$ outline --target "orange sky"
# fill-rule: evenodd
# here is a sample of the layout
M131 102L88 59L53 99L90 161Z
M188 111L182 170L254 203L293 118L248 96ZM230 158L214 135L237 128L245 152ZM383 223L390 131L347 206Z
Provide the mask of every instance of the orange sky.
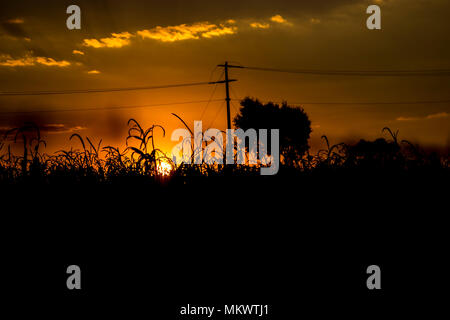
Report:
M0 91L62 90L161 85L204 81L221 79L221 69L215 67L226 60L245 65L276 68L333 70L383 70L450 69L449 2L444 0L417 1L395 0L376 0L382 10L382 31L369 31L365 26L365 8L374 1L229 1L222 3L215 1L137 1L75 1L82 9L81 30L68 30L65 23L67 7L72 1L40 1L2 2L0 8ZM426 101L449 100L450 77L340 77L274 73L233 69L230 76L239 80L232 84L231 97L235 99L251 96L267 101L299 103L311 117L313 129L312 144L317 147L321 135L326 134L333 143L356 138L375 138L381 136L381 129L386 126L400 130L400 138L445 148L450 144L450 103L386 105L343 104L339 105L307 104L313 102ZM166 150L171 150L170 133L182 124L170 114L176 113L192 126L194 120L203 120L205 125L225 129L226 121L224 102L215 100L224 98L224 86L206 86L123 92L68 95L0 97L0 128L10 128L28 120L33 120L44 127L49 152L68 146L68 138L73 132L115 145L125 142L127 120L132 117L146 126L157 124L166 127L168 138L157 137L157 144ZM140 106L206 100L214 99L207 107L207 102L114 110L68 111L80 108L105 108L123 106ZM38 113L39 110L62 110L66 112ZM237 112L238 101L233 101L232 116ZM35 111L35 113L17 113L21 111Z

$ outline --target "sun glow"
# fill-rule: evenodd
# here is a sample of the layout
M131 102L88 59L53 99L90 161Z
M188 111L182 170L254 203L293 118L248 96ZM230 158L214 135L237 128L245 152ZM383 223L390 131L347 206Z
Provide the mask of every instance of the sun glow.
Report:
M173 168L172 164L166 161L160 161L157 166L157 171L159 175L164 176L169 176L173 169Z

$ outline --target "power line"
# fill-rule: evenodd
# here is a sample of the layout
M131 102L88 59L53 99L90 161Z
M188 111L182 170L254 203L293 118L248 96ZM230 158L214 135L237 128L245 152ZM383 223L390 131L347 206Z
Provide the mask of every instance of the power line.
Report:
M238 113L239 115L239 108L237 107L236 106L233 102L234 101L231 101L231 105L234 109L237 115Z
M218 109L216 114L214 118L208 127L209 128L211 128L214 123L221 112L223 107L224 107L226 100L225 102L222 98L221 101L223 101L223 102L219 108Z
M397 77L420 76L450 76L450 69L408 70L380 70L376 71L370 70L326 70L304 69L292 69L270 68L260 67L244 66L230 65L227 67L233 68L246 69L260 71L303 74L316 75L341 76L365 76L386 77L390 77L392 76Z
M117 110L126 109L148 108L155 107L201 103L207 103L224 101L222 99L210 99L206 100L202 100L178 102L164 103L158 104L138 105L120 106L98 107L71 108L67 109L60 108L54 109L35 110L23 111L0 111L0 114L23 114L46 113L82 112L89 111ZM403 105L426 104L443 104L450 103L450 100L425 100L423 101L391 101L393 102L386 101L370 102L366 101L358 102L290 102L290 104L299 105ZM242 101L243 99L234 98L230 100L234 101ZM276 103L283 103L276 101L270 101ZM224 106L222 105L220 109ZM217 118L217 113L215 118Z
M40 110L20 111L6 111L0 112L0 114L22 114L45 113L53 113L76 112L92 111L113 110L128 109L143 108L158 107L162 106L179 105L189 104L202 103L216 101L223 101L223 99L217 99L213 100L203 100L191 101L177 102L157 104L141 105L121 106L99 107L101 108L95 107L76 108L66 109L61 109L63 108L55 109Z
M206 111L208 108L212 100L217 88L217 84L218 84L216 81L216 85L215 83L214 88L208 102L203 110L201 115L200 120L202 120L204 115L205 115ZM221 79L224 73L224 70L220 76L218 82ZM214 68L216 69L219 67ZM211 76L210 79L211 81Z
M243 100L241 99L236 98L238 97L233 88L231 86L230 89L231 93L234 98L234 99L231 100L234 101L239 100L239 101ZM236 106L232 101L231 103L231 104L238 115L239 111L239 108L237 107Z
M173 88L182 87L197 86L215 84L218 82L195 82L193 83L172 84L166 85L152 86L130 87L117 88L95 89L89 89L69 90L65 90L41 91L26 91L4 92L0 92L0 96L24 96L47 95L52 95L75 94L87 94L92 93L113 92L126 91L149 90L156 89Z
M427 104L443 104L450 103L450 100L424 100L422 101L373 101L351 102L289 102L290 104L317 105L404 105ZM240 101L243 99L231 99L236 101L236 100ZM275 103L279 103L281 102L275 101L270 101Z

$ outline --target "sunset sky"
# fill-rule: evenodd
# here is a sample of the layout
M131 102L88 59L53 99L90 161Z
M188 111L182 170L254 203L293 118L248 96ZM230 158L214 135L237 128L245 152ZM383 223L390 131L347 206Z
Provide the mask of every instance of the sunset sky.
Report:
M150 86L220 80L222 70L215 66L226 61L247 66L288 69L346 70L403 70L450 69L450 2L446 0L385 0L271 1L259 0L119 1L2 1L0 7L0 92L68 90ZM386 126L400 130L399 137L430 146L445 147L450 145L450 76L402 77L343 77L264 72L232 68L230 77L239 81L232 83L231 98L255 97L263 101L286 102L302 106L310 116L313 130L312 145L317 147L321 135L326 134L332 142L348 141L356 137L372 139L381 136L381 129ZM68 138L74 132L115 145L125 142L128 118L135 118L145 126L159 124L166 128L168 137L157 137L157 144L166 150L171 150L170 133L182 125L171 113L176 113L192 126L194 120L203 120L205 127L226 128L226 111L222 84L154 90L63 95L15 96L0 96L0 130L5 130L31 120L43 127L49 152L69 146ZM371 4L379 4L382 15L382 30L366 29L366 7ZM66 9L71 3L81 7L81 30L69 30L66 26ZM361 104L357 102L443 101L442 103L390 104ZM312 102L354 102L352 104L308 104ZM231 109L234 116L240 104L235 100ZM110 110L94 110L130 106L140 107ZM191 101L204 101L190 104L164 105ZM83 113L72 109L88 108ZM53 110L58 112L29 112Z

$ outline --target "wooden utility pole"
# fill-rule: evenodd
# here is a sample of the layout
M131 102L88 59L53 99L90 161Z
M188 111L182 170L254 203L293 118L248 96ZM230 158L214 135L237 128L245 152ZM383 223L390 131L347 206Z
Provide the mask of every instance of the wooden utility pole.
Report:
M226 94L227 112L227 129L231 129L230 109L230 103L229 88L228 69L228 62L226 61L224 66L225 80Z
M231 102L229 91L229 83L238 80L230 79L232 80L229 79L228 68L240 68L240 66L237 66L229 65L227 61L224 63L226 64L218 65L218 67L223 67L224 69L225 80L223 82L225 83L226 94L227 112L227 129L231 129L231 124L230 105L230 100ZM223 81L218 81L217 83L221 83Z

